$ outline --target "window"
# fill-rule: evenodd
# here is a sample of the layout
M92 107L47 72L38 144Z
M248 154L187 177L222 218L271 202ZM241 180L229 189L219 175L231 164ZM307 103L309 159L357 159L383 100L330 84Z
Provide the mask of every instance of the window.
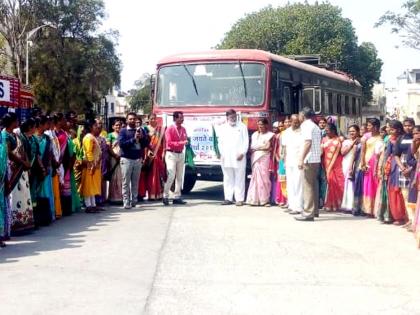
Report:
M314 97L315 97L314 101L314 105L313 108L315 113L317 114L321 113L322 108L321 107L321 90L319 89L315 89L315 93Z
M337 114L340 115L342 114L342 98L341 94L337 94Z
M283 91L283 96L284 112L286 113L290 113L291 111L291 92L290 87L286 86L285 86Z
M303 90L303 94L302 107L308 107L313 108L314 96L314 89L312 88L307 88Z
M265 70L265 65L261 63L243 62L226 62L222 63L186 64L181 64L165 66L159 69L157 85L157 95L156 99L159 106L165 107L192 106L190 105L203 106L256 106L260 105L264 102L265 80L266 75Z
M328 97L327 95L328 103L328 107L327 114L331 115L332 114L334 113L334 107L333 98L333 94L332 92L328 92Z
M349 98L349 96L345 96L345 103L344 110L344 114L350 114Z
M115 113L114 109L115 111L115 106L113 102L111 102L110 106L111 104L111 106L110 110L113 115Z
M352 97L352 114L355 115L357 114L356 102L356 98L354 97Z
M415 81L416 83L420 83L420 73L416 73L415 76Z

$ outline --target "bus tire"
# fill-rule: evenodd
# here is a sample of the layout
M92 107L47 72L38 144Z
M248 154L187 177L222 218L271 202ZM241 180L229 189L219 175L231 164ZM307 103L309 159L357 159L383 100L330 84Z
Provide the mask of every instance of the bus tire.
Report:
M188 166L186 166L185 174L184 183L182 191L182 194L187 194L191 192L197 180L197 174L195 170Z

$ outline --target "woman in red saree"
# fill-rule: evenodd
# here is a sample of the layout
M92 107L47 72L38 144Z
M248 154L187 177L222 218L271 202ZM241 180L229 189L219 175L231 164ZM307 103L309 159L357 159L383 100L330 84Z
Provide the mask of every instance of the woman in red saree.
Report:
M342 163L343 157L341 154L341 142L338 136L337 129L334 124L329 123L325 129L326 135L322 140L321 149L322 147L322 165L325 170L328 188L327 189L324 206L325 210L330 211L336 211L340 210L344 191L344 176L342 168Z
M145 153L145 158L139 184L139 198L143 199L147 192L148 200L158 200L162 198L163 189L162 180L164 173L164 166L162 157L163 155L163 141L164 129L162 126L158 126L156 118L156 114L149 114L149 125L144 127L150 138L150 143Z

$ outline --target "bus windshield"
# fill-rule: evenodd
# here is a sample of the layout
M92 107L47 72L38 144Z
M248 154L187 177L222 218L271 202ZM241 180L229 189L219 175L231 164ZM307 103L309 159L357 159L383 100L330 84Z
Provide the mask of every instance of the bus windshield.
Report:
M266 73L264 64L260 63L242 62L239 61L235 62L192 64L180 64L162 67L159 71L158 75L157 96L157 104L163 107L192 106L254 106L261 105L264 100L265 74Z

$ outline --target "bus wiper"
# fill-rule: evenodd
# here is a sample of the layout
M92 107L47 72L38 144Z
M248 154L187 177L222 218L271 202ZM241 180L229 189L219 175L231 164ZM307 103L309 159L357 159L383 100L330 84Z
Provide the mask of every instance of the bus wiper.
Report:
M242 65L243 64L239 61L238 61L241 74L243 80L244 92L246 98L247 96L247 88L246 81L243 70Z
M197 96L199 95L197 88L197 86L195 80L193 76L190 72L185 64L182 64L185 70L191 79L193 84L194 89Z

